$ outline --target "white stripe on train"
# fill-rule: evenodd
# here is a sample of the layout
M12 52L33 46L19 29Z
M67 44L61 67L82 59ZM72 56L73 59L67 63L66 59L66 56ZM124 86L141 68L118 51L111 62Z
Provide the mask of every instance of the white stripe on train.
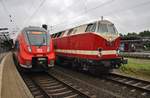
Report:
M64 53L71 54L75 54L88 55L99 55L100 53L99 51L91 50L70 50L60 49L56 49L55 52ZM101 51L101 55L116 55L117 53L117 51L115 50L103 50Z

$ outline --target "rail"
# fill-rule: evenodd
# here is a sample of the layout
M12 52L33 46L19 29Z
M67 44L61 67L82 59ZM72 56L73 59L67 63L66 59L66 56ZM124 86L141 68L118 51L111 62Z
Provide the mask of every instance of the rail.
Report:
M30 74L21 73L24 80L26 84L29 88L31 92L35 98L40 98L38 97L43 98L97 98L92 95L88 94L87 93L76 88L74 87L76 86L70 83L65 83L64 81L60 80L55 77L52 76L48 73L31 73L33 74L29 73Z
M105 78L114 82L116 82L120 84L126 85L126 86L135 88L136 89L142 90L144 92L150 93L150 81L143 80L130 77L118 74L114 73L111 73L106 77Z

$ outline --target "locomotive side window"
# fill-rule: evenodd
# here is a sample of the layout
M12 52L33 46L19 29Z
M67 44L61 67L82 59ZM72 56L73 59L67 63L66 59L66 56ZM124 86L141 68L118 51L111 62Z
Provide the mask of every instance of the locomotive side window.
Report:
M53 39L54 34L52 34L51 36Z
M77 31L77 28L73 29L72 35L73 33L74 35Z
M62 33L63 32L59 32L57 35L57 37L60 37Z
M87 29L86 27L86 32L95 32L96 27L96 23L92 24L88 24Z
M54 38L56 38L57 34L56 32L53 37Z
M62 31L61 35L59 36L62 37L64 35L65 31Z
M67 34L68 35L70 35L72 33L73 29L70 29Z

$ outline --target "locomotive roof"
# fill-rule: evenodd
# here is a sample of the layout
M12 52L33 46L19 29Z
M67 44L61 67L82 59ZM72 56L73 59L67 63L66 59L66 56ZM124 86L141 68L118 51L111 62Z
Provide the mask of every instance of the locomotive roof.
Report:
M43 32L47 32L44 28L40 27L36 27L30 26L29 27L25 27L22 31L38 31Z
M97 22L108 24L114 24L108 20L98 20L96 21L92 21L78 26L73 26L75 27L69 28L55 33L57 33L62 32L68 30L78 27L90 24ZM53 34L55 34L54 32Z

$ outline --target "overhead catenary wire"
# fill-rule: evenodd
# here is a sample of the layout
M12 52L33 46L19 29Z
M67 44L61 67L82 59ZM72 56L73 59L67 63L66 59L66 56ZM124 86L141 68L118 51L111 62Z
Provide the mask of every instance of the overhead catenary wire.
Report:
M17 24L15 20L14 18L13 20L14 15L10 12L13 12L6 6L6 2L3 1L5 0L0 0L0 2L4 10L4 11L8 17L9 19L8 25L12 27L8 27L11 28L16 27L17 29ZM12 32L8 32L11 33L8 35L11 35Z
M0 2L4 10L4 11L8 17L10 22L13 22L12 17L12 15L10 13L3 0L0 0Z
M70 9L72 7L76 7L77 5L77 7L82 3L80 2L76 2L78 3L74 3L67 7L66 7L62 10L60 10L62 11L57 14L61 15L64 14L64 11Z
M36 10L35 8L35 10L32 14L28 19L24 19L26 20L23 22L23 26L21 27L24 27L34 16L40 9L44 4L46 1L47 0L42 0L40 4L37 8Z
M146 1L148 2L143 2L143 3L132 6L131 6L128 8L117 9L117 10L106 13L100 16L106 16L113 15L126 11L130 9L134 9L138 7L145 6L150 4L150 1ZM86 13L88 13L96 9L101 7L101 5L99 5L95 7L87 10ZM74 20L78 18L82 17L86 14L84 12L83 14L77 17L71 17L73 21ZM59 25L63 24L63 26L65 22L66 24L66 21L64 21L57 24L54 24L53 27L59 26ZM103 6L105 6L104 4ZM113 1L114 1L115 0L113 0ZM106 5L107 5L107 4L106 3ZM74 24L74 23L73 22L73 24ZM67 25L68 25L68 24L67 23ZM71 24L70 23L70 25L71 25Z
M97 6L90 9L87 9L87 4L86 6L87 0L84 2L84 6L85 6L83 11L79 13L82 15L78 16L74 16L69 18L72 19L76 19L82 17L89 12L95 9L108 5L116 0L108 0L107 2L100 4ZM67 21L64 21L57 24L54 24L53 27L56 26L57 26L66 22Z

